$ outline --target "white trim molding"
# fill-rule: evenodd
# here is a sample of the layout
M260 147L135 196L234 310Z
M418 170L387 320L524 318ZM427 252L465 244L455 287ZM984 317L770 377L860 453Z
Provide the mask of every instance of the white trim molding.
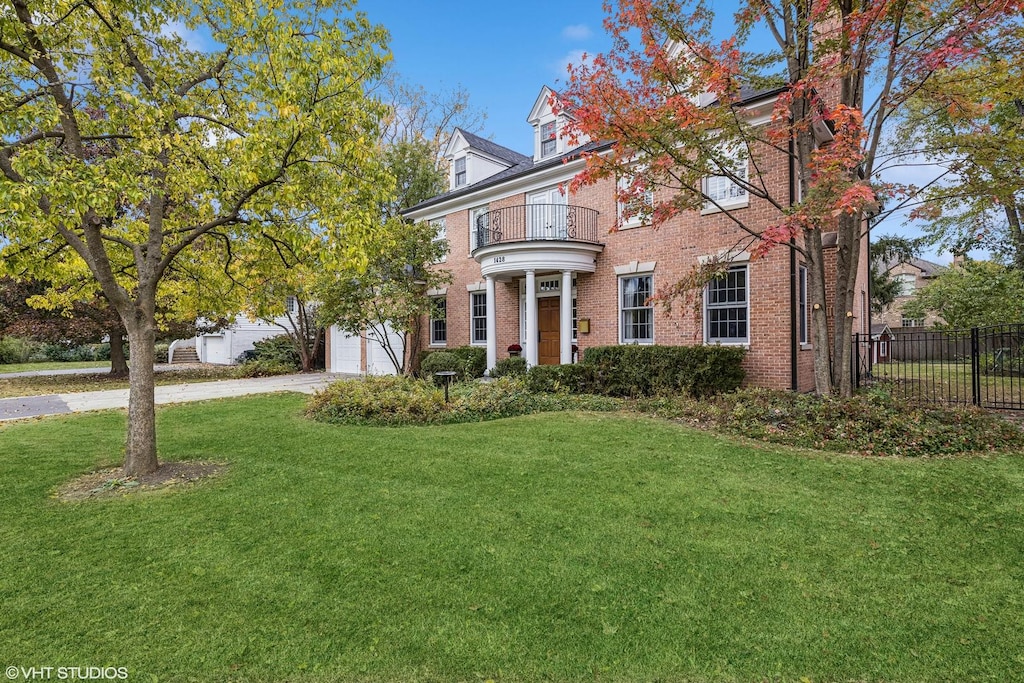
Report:
M656 265L656 261L642 262L635 260L627 264L614 266L614 270L615 274L620 276L641 273L650 273L654 272Z

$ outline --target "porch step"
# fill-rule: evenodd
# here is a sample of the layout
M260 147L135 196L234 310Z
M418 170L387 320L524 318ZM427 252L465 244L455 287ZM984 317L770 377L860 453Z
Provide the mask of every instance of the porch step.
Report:
M175 349L173 356L172 363L175 364L198 363L199 359L195 347L181 347Z

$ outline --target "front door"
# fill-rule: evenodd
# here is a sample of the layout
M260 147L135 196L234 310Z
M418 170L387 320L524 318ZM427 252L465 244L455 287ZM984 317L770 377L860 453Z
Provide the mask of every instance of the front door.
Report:
M538 299L538 327L539 335L538 364L560 364L560 297L548 297Z

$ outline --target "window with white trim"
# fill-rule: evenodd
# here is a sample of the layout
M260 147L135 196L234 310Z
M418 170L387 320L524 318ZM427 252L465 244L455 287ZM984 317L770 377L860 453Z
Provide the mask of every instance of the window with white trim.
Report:
M485 246L490 242L489 223L489 206L486 205L474 208L469 211L469 235L470 251L472 252L480 246Z
M485 292L475 292L470 294L471 332L471 344L485 344L487 341L487 301Z
M635 343L653 343L653 306L649 301L653 293L653 275L624 276L619 279L620 335L620 343L624 344Z
M746 265L730 267L727 271L711 281L707 286L705 302L706 340L710 343L749 343L749 296L748 269Z
M798 271L798 321L799 343L804 344L809 343L808 307L807 270L806 266L800 265Z
M619 227L624 228L636 227L644 224L645 218L649 216L654 204L654 191L646 187L643 192L632 195L625 201L617 194L616 200L617 204L617 214L619 221ZM628 191L633 182L633 178L621 177L617 183L617 189L619 193Z
M705 194L709 200L708 208L727 207L733 205L744 204L748 203L748 193L745 185L748 180L748 165L746 159L741 159L738 151L730 151L725 153L727 158L725 165L730 175L716 175L705 178L704 185ZM740 180L742 184L736 182L734 178Z
M467 159L465 156L454 159L454 187L457 188L467 185Z
M287 314L298 314L298 303L297 296L289 295L285 297L285 308Z
M922 319L903 317L901 319L901 327L922 327L924 323Z
M447 339L447 310L445 297L435 297L431 301L429 325L430 331L430 345L446 345Z
M557 140L556 121L551 121L540 126L540 136L541 158L555 155L557 151Z
M446 219L444 217L431 220L430 223L434 228L434 234L432 241L436 242L445 241L446 239ZM436 263L442 263L447 261L447 248L446 252L437 259Z
M915 293L917 281L917 276L911 273L897 274L894 279L899 282L899 296L911 296Z

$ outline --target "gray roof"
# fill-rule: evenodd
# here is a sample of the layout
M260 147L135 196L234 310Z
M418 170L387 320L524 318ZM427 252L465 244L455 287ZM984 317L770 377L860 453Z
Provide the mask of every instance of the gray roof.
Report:
M918 258L905 259L893 258L884 263L884 272L887 273L902 263L908 264L921 270L922 277L928 278L935 277L947 269L947 267L933 262Z
M494 157L504 160L513 165L516 165L532 161L530 157L527 156L486 139L461 129L455 129L460 132L466 140L470 147Z
M591 142L558 156L535 163L533 158L519 153L461 129L456 129L463 135L470 147L513 164L508 168L483 180L442 194L402 210L403 214L422 209L499 184L506 181L540 171L576 158L582 153L610 148L614 141ZM744 85L741 89L741 103L747 103L780 93L785 87L758 90Z
M611 142L597 143L591 142L559 156L536 163L529 157L518 155L522 158L521 162L483 180L434 197L404 210L403 214L435 205L454 198L469 194L478 190L490 187L512 179L559 165L578 156L584 152L611 147Z

